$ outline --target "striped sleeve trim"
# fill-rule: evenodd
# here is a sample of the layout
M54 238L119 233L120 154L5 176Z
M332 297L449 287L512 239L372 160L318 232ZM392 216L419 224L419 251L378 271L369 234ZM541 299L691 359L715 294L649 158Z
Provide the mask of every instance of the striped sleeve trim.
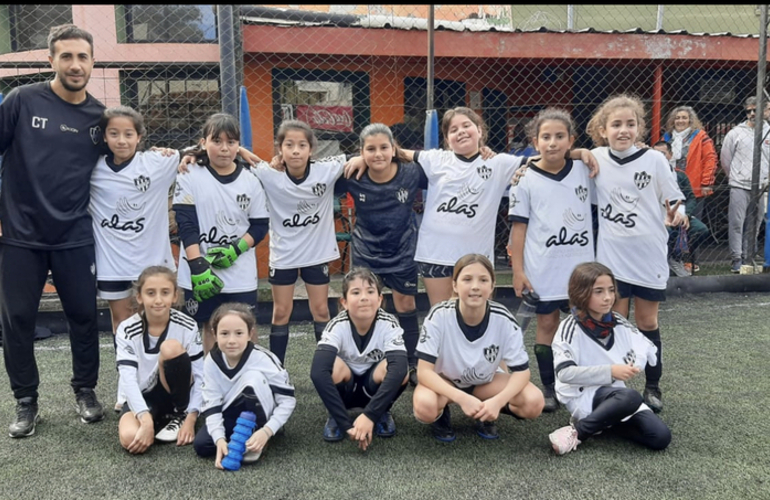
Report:
M565 368L572 366L577 366L577 363L573 360L569 360L558 364L555 368L555 373L557 374L562 370Z
M529 221L529 218L515 215L509 215L508 219L511 222L526 224L528 225Z
M295 397L295 392L293 388L282 387L273 385L270 385L271 390L273 394L278 394L291 397Z
M377 319L384 321L388 323L394 327L400 327L400 324L395 316L379 308Z
M572 339L575 331L577 327L577 322L574 317L570 317L562 324L561 329L560 340L571 344Z
M192 318L179 311L172 309L170 315L170 321L171 321L191 330L197 331L198 327L196 321Z
M138 369L138 364L136 361L128 360L118 360L117 362L117 366L130 366L135 368Z
M208 409L201 413L201 417L205 419L207 417L214 414L220 413L224 410L223 409L221 405L217 405Z
M204 354L202 350L201 352L195 355L191 356L190 357L191 362L193 362L204 357Z
M126 339L130 339L144 332L144 328L143 321L139 320L129 325L124 328L124 336Z
M530 363L526 362L524 364L513 366L508 366L509 370L512 372L518 372L525 371L529 369L529 364Z
M516 320L514 316L507 307L497 302L490 301L490 313L493 313L501 315L515 322Z
M437 357L417 351L416 350L415 354L418 359L420 359L424 360L433 364L435 364L437 360Z
M446 309L455 309L455 300L449 299L451 300L444 301L433 306L429 312L425 320L431 320L435 314L439 314L439 311Z

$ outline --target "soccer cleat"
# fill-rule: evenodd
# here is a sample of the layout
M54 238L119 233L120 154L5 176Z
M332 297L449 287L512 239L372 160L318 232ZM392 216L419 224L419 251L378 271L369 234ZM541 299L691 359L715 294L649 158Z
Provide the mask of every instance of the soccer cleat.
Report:
M390 411L386 411L380 418L375 427L375 432L377 436L385 438L394 436L396 432L396 426L394 420Z
M443 410L442 414L439 416L437 420L432 423L433 436L439 441L447 443L452 442L456 439L456 435L453 430L451 424L451 418L449 408L447 405Z
M660 413L663 408L662 397L660 389L656 387L646 387L643 393L643 397L644 403L648 406L656 413Z
M93 423L104 419L104 411L102 406L97 399L94 390L90 388L81 388L76 393L76 412L80 415L82 423Z
M36 400L32 397L17 399L16 412L16 420L9 425L9 437L14 438L18 438L31 436L35 433L36 425L39 419L38 406Z
M416 368L415 366L411 366L410 365L408 374L409 378L409 384L413 387L415 387L418 383L417 373Z
M323 439L328 442L334 442L341 441L344 437L335 420L330 416L327 420L323 430Z
M568 425L557 430L551 433L549 437L552 447L556 454L563 455L576 449L576 448L581 442L578 438L577 430L572 425Z
M476 420L476 431L478 435L484 439L491 440L499 438L499 434L496 425L496 421L484 421Z
M551 413L557 411L559 407L559 404L556 398L554 384L545 385L543 392L545 403L542 411L547 413Z
M186 418L186 412L174 413L171 419L166 426L156 433L155 439L162 442L176 442L178 437L179 432Z

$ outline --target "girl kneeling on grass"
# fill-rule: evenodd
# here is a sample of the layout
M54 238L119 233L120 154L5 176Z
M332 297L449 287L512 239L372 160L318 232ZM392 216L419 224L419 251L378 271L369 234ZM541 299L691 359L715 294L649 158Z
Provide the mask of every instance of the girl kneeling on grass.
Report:
M366 268L355 267L343 278L341 303L344 310L327 325L317 346L311 369L311 378L330 415L324 428L323 437L327 442L344 440L344 432L365 451L370 444L374 434L383 437L392 437L397 430L389 409L406 387L408 366L403 337L403 331L395 317L380 308L382 301L382 287L376 275ZM364 407L363 412L351 422L347 408Z
M521 330L510 312L503 305L489 300L494 289L495 278L494 269L489 259L479 254L469 254L460 258L454 266L452 281L455 298L436 304L425 319L417 350L418 364L418 384L415 388L413 402L415 415L418 421L432 423L434 438L444 442L452 442L456 437L451 425L448 403L453 402L459 404L465 414L477 421L477 433L486 440L499 438L495 423L501 412L520 418L534 419L541 414L544 404L543 393L530 382L527 353L524 348ZM505 373L500 366L504 362L512 373Z
M194 437L194 428L201 402L202 364L203 356L201 340L196 322L190 317L172 308L178 298L175 273L164 266L151 266L141 273L136 284L136 298L140 311L121 323L116 331L117 363L119 371L119 393L127 397L119 421L119 434L121 445L131 453L144 453L155 440L170 442L176 441L177 445L191 444ZM162 429L156 434L155 428Z
M251 463L259 459L269 440L288 421L296 405L295 393L287 372L274 353L251 342L250 338L256 331L256 320L250 307L243 303L224 303L213 312L210 322L217 341L203 363L204 379L202 413L206 423L195 436L194 447L197 454L202 457L216 456L215 467L222 469L222 460L228 453L228 442L241 412L246 411L254 413L256 417L256 425L253 435L247 440L243 463Z
M657 362L657 347L621 315L611 310L617 299L615 276L610 269L599 263L590 262L578 265L572 273L569 283L569 299L573 309L572 315L560 323L553 345L557 397L572 414L571 425L563 427L550 434L549 438L555 453L562 455L573 450L588 437L611 428L627 438L651 449L660 450L667 447L671 439L670 429L651 411L638 391L626 387L624 382L639 374L648 362L653 367Z

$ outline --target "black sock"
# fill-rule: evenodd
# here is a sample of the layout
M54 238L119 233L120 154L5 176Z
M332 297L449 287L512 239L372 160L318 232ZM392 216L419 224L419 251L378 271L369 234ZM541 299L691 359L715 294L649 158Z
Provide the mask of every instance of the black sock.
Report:
M314 321L313 323L316 342L319 342L321 338L323 332L325 328L328 323L328 321Z
M270 332L270 350L278 357L282 364L284 363L285 355L287 350L289 330L289 324L279 325L272 324Z
M534 349L538 365L541 381L544 386L550 386L555 384L555 378L553 362L553 353L550 345L540 344L535 344Z
M170 390L171 400L176 410L180 412L186 410L189 403L192 371L189 353L186 352L174 358L165 360L163 364L165 378Z
M400 325L404 331L403 338L408 358L408 362L410 366L414 366L416 362L415 350L419 339L419 330L418 319L416 310L405 312L397 313Z
M662 345L659 328L654 330L639 330L643 335L653 342L653 343L657 348L657 365L653 367L649 365L645 366L646 387L657 388L662 375Z

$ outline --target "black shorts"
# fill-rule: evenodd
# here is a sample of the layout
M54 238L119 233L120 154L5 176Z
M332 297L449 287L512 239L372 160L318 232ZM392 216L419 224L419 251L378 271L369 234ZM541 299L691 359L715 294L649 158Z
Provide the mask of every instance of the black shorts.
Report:
M452 277L454 266L447 266L445 265L417 262L419 273L425 278L443 278Z
M194 318L200 324L208 321L216 308L225 303L230 302L234 302L243 303L251 307L256 317L257 309L257 291L229 293L221 293L201 302L196 301L191 290L184 289L184 302L183 311Z
M384 285L392 290L405 295L416 296L418 292L418 274L417 265L413 264L407 269L391 273L377 273Z
M329 272L329 268L328 264L318 264L318 265L300 268L288 269L278 269L270 268L268 282L273 285L292 285L296 283L297 277L301 275L304 282L311 285L322 285L330 283Z
M133 282L128 280L122 281L115 281L97 280L97 296L102 299L107 300L120 300L126 298L131 297L133 293Z
M538 302L535 312L537 314L545 315L550 314L558 309L562 312L569 313L569 301L565 299L564 300L548 301L542 301Z
M617 291L621 298L629 298L632 296L638 297L645 300L655 302L662 302L666 301L666 290L653 289L651 288L631 284L620 280L616 280L617 284Z
M352 374L351 378L345 385L343 390L340 395L346 408L362 408L367 406L369 402L376 393L380 386L374 382L374 373L379 363L375 363L364 373L360 375Z
M158 380L155 385L150 391L141 393L145 401L152 416L156 432L166 426L170 420L170 416L174 411L174 407L169 394ZM127 402L123 404L118 421L125 414L131 411Z

